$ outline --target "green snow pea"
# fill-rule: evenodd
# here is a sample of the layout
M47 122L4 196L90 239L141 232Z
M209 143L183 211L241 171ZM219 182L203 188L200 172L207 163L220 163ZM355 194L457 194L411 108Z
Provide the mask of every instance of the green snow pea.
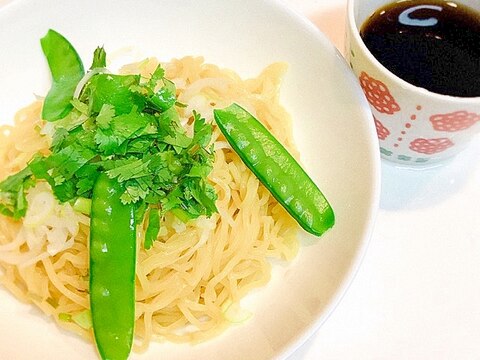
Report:
M214 110L214 117L217 124L229 143L243 161L279 202L306 231L319 236L334 225L335 219L333 210L325 197L316 185L292 156L260 122L243 108L235 103L226 108Z
M90 251L90 303L95 340L102 359L107 360L123 360L128 358L133 340L135 313L135 275L136 253L136 237L135 204L121 204L120 197L124 190L116 179L111 179L102 172L94 185L91 209Z
M63 118L71 111L73 107L71 103L77 85L85 73L82 61L73 46L60 34L55 31L50 29L47 33L41 40L41 46L47 60L52 76L52 86L47 95L44 102L42 112L43 119L51 122Z

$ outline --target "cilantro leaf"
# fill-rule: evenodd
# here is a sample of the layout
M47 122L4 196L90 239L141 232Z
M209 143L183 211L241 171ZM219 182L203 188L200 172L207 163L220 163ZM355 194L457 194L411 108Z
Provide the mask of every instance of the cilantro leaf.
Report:
M158 82L159 81L163 79L165 75L165 71L160 64L159 64L152 75L149 83L149 87L154 88Z
M69 134L68 130L64 128L58 128L54 134L52 138L51 148L54 152L59 150L61 149L64 142L67 138Z
M135 180L130 180L126 182L125 191L120 198L123 204L135 203L146 198L149 192L149 189L141 185L141 183Z
M118 182L123 182L130 179L134 179L145 176L148 176L150 173L148 166L150 161L145 162L141 159L130 158L131 159L121 160L117 161L122 163L121 165L107 171L107 175L111 178L118 178Z
M153 246L153 242L157 239L160 228L160 213L159 209L151 208L148 217L148 226L145 235L144 245L145 249L149 249Z
M109 119L107 123L102 124L105 128L98 127L95 136L95 140L101 152L108 156L115 154L125 154L127 144L123 146L125 141L129 139L133 139L145 129L152 122L151 115L136 112L133 108L130 114L123 114Z
M95 152L76 143L64 148L58 152L51 155L47 160L50 167L53 171L52 176L55 174L59 174L63 175L66 180L71 179L76 172L96 156Z
M164 138L163 141L167 144L175 146L177 152L179 152L182 150L177 150L179 148L188 148L192 142L192 139L187 136L186 134L178 132L176 132L173 136L169 135Z
M0 183L0 213L4 215L12 217L17 220L26 215L25 214L27 209L27 202L25 192L32 184L31 178L32 174L31 170L27 167L19 172L8 177Z
M101 73L93 76L83 92L82 97L87 97L92 112L99 113L104 104L109 104L115 107L116 115L130 113L135 106L141 111L145 108L145 101L144 97L136 92L131 91L130 86L139 85L140 79L140 75L117 75Z
M194 122L194 136L192 140L192 144L198 145L200 147L206 147L210 143L212 135L213 129L211 125L207 124L204 118L202 118L200 114L193 110Z
M109 104L104 104L100 110L100 111L96 118L96 124L97 124L99 128L104 129L108 128L112 119L115 115L115 110L113 106Z
M164 111L170 108L175 104L176 100L176 94L166 87L162 87L161 89L154 94L149 98L150 105L151 105L156 109L160 111Z

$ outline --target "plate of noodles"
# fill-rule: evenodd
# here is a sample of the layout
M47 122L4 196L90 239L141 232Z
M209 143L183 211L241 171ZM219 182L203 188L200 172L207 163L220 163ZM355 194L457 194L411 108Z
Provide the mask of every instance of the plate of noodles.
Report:
M322 324L341 299L360 264L372 230L379 201L379 156L374 123L360 87L339 52L315 27L277 1L269 0L168 0L112 1L13 0L0 2L0 49L0 211L1 358L96 359L100 358L159 359L285 359ZM116 356L125 345L128 351Z

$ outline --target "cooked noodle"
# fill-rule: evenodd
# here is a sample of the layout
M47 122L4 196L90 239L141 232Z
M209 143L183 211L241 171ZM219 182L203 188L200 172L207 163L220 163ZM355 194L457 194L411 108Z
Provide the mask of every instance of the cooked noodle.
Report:
M271 267L268 258L291 259L296 255L298 244L296 239L297 225L232 150L217 128L214 132L215 164L209 179L218 193L217 207L219 212L210 218L203 217L185 224L170 215L166 217L159 236L152 249L145 251L139 240L136 285L136 342L133 349L138 352L146 350L150 341L196 342L211 338L236 320L239 301L252 289L266 284L269 280ZM93 340L90 325L81 319L88 318L88 252L89 218L74 211L69 204L59 204L51 199L51 191L46 183L39 183L29 191L29 210L22 224L0 215L0 255L1 283L20 299L34 304L57 321L59 325ZM274 64L266 68L257 78L244 81L235 73L203 62L202 58L187 57L164 64L166 76L174 81L178 90L178 100L188 106L180 110L184 127L190 132L192 110L196 110L211 123L213 108L227 106L236 101L263 121L273 134L296 155L291 136L289 116L278 102L280 80L285 70L285 64ZM0 126L0 179L21 170L36 152L48 153L50 136L40 134L43 123L40 118L41 100L17 113L14 126ZM122 73L140 73L147 77L159 64L154 58L123 67ZM144 229L139 227L138 239L142 238ZM37 200L38 206L31 205Z

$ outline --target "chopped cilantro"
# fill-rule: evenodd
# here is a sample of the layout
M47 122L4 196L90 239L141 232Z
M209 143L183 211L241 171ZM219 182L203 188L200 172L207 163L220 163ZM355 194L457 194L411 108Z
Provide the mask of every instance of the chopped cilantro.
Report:
M0 183L0 213L4 215L12 217L15 219L19 219L25 215L27 208L27 202L25 192L33 183L31 180L32 172L27 167L25 169L16 174L9 177L7 179Z
M36 155L24 170L0 182L0 213L18 219L25 215L27 207L26 190L38 180L45 180L50 184L57 199L62 202L90 199L94 183L100 172L105 172L111 178L116 178L125 190L121 197L123 204L136 203L139 221L146 216L148 225L144 245L146 249L151 247L159 232L161 219L169 210L184 222L202 215L210 216L217 211L215 206L216 196L214 189L206 180L213 167L213 147L209 145L212 137L212 127L197 112L193 113L194 127L193 136L189 136L181 125L177 108L185 106L177 101L175 84L166 78L164 69L159 65L149 79L142 79L140 75L120 75L101 73L93 75L81 91L80 98L72 100L73 110L62 119L46 125L52 134L51 152L50 156ZM92 68L105 67L106 55L103 48L96 48Z

